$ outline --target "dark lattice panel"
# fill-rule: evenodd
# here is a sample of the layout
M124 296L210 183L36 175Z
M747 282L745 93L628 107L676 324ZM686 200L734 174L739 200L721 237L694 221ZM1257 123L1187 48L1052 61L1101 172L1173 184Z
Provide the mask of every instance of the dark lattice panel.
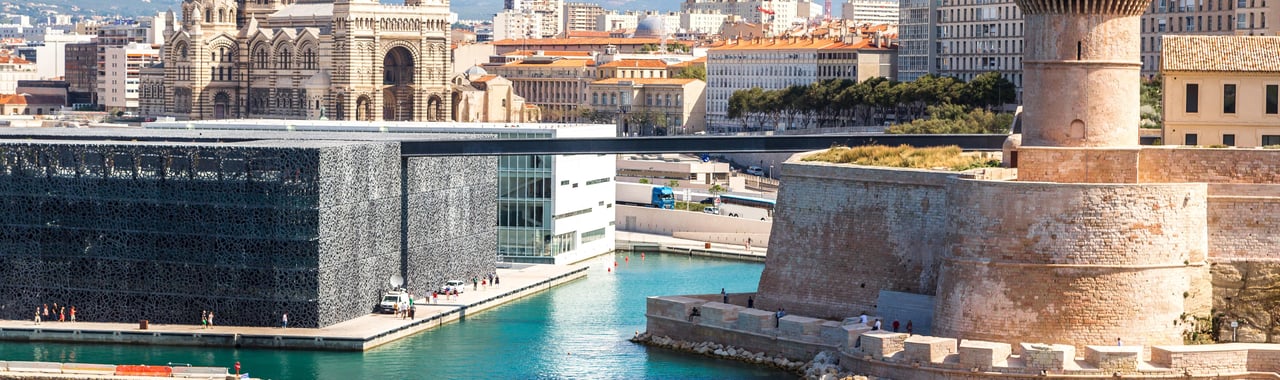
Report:
M201 310L214 310L217 324L269 325L278 320L277 310L289 309L300 325L317 323L318 206L322 190L317 185L320 155L312 148L93 143L26 143L0 142L0 278L1 315L8 319L30 319L36 306L56 303L76 306L80 320L130 322L144 318L159 323L199 323Z
M406 166L407 218L409 227L407 236L406 283L411 292L422 294L441 287L445 281L456 279L464 281L494 273L497 248L496 212L497 176L497 159L493 157L421 157L408 159Z
M429 290L449 279L467 279L493 272L496 247L496 159L491 157L400 158L397 142L293 143L290 147L239 145L139 145L127 143L0 143L0 278L0 317L27 320L40 304L76 305L81 320L197 324L202 310L214 310L218 325L276 326L281 313L289 312L292 324L305 328L338 323L369 312L392 274L406 273L411 289Z

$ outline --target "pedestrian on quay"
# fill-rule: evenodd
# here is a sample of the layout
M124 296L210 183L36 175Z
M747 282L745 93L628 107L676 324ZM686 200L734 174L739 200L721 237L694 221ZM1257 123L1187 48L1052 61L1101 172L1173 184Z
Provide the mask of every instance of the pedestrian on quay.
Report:
M431 297L430 301L433 303L438 304L438 291L432 291Z
M287 328L288 324L288 317L287 312L282 314L282 329Z
M479 282L477 277L473 277L473 290L478 290L478 286Z
M207 329L208 327L208 311L206 310L202 310L201 321L201 328L203 329Z
M43 307L43 317L47 318L49 315L48 304L44 304Z
M65 307L61 309L59 309L58 316L58 321L61 322L65 322Z
M499 283L499 278L495 273L494 276L494 283L496 287Z
M400 316L400 307L399 303L395 303L394 305L393 303L393 315L398 316L396 317Z
M747 302L747 306L749 309L754 307L754 303L753 296L749 296Z
M876 319L872 328L872 330L881 330L882 325L880 319Z
M913 324L912 320L908 320L908 321L905 327L906 329L906 331L909 335L913 333Z
M899 330L900 324L898 320L894 320L891 325L893 329L894 332L899 332Z
M863 325L868 325L868 317L864 311L859 317L860 323Z
M215 326L214 321L214 313L213 311L209 311L208 316L208 322L209 328L211 328Z
M36 308L34 320L36 325L39 325L41 322L41 309L38 307Z
M721 291L723 303L728 304L729 302L727 293L726 293L724 288L722 288L722 293Z
M70 311L70 321L74 323L75 321L76 323L76 310L75 306L71 306Z

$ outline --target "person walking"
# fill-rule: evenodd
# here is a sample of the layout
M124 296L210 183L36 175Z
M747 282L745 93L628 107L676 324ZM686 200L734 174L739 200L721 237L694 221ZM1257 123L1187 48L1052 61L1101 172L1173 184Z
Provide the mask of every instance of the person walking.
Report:
M728 304L729 302L727 293L726 293L724 288L722 288L722 293L721 291L723 302L723 303Z
M75 321L76 323L76 310L75 306L72 306L70 309L70 321L74 323Z
M37 307L34 318L35 324L38 325L41 323L41 308Z
M208 322L209 328L211 328L215 326L214 321L214 313L213 311L209 311L208 316Z
M860 323L863 325L868 325L868 317L864 311L859 317Z
M208 327L208 311L206 310L202 310L201 321L201 328L203 329L207 329Z
M900 324L898 320L894 320L891 325L893 329L894 332L899 332L899 330Z
M287 328L288 324L288 317L287 312L282 314L282 329Z
M913 332L913 324L912 320L908 320L908 321L905 327L908 334L912 334Z
M44 304L43 307L43 317L47 318L49 315L49 311L48 304Z
M753 296L749 296L747 302L747 306L748 308L752 308L754 307L754 303Z

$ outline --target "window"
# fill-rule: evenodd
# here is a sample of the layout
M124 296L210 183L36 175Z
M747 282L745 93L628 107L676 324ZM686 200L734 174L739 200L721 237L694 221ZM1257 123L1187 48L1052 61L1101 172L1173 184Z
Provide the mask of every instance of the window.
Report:
M1278 99L1280 99L1280 85L1271 84L1273 85L1265 85L1265 113L1274 115L1280 113L1278 107Z
M1198 84L1186 84L1186 95L1185 104L1186 113L1198 113Z
M1187 133L1184 138L1184 145L1191 146L1198 145L1198 135L1193 133Z
M1232 114L1236 113L1236 84L1225 84L1223 90L1223 112L1227 114Z
M1262 135L1262 146L1269 146L1280 145L1280 135Z
M1222 144L1224 145L1231 146L1235 146L1236 144L1235 139L1235 135L1233 134L1224 134L1222 137Z

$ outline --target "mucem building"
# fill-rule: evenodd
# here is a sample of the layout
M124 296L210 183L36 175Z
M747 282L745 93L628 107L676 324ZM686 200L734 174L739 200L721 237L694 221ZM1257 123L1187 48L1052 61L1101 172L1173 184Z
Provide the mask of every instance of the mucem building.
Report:
M213 311L219 325L275 326L286 311L293 325L321 328L368 313L393 275L401 275L410 291L425 292L449 280L483 276L495 270L496 157L400 157L403 141L482 138L492 136L352 133L281 133L277 132L29 129L0 129L0 254L0 318L29 320L37 307L54 304L76 306L79 320L196 324L203 310Z

